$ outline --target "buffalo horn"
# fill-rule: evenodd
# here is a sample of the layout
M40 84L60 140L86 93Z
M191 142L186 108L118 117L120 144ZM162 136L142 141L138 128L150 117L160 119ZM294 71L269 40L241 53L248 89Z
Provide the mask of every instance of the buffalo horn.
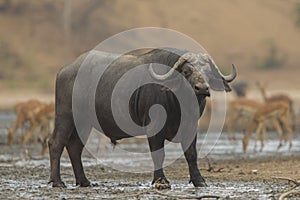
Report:
M166 74L162 75L156 74L153 69L152 64L152 62L149 66L149 70L152 77L158 80L163 81L169 78L170 78L173 73L179 66L185 62L187 58L192 54L189 53L185 53L187 54L182 55L173 66Z
M236 68L234 64L232 64L232 70L231 74L230 74L226 76L223 75L224 80L229 83L230 82L234 80L236 78L237 74Z

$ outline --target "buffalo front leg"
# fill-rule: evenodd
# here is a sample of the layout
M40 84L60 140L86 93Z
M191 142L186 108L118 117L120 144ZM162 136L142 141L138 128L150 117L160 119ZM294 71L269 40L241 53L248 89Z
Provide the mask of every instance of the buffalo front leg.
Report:
M185 144L184 140L181 144L184 151L184 154L188 164L190 177L190 181L188 182L192 182L195 187L202 187L207 186L204 179L200 173L200 172L197 165L197 159L196 142L196 136L195 138L189 146L189 144Z
M151 155L154 165L154 177L152 183L153 185L154 183L154 187L158 189L167 189L171 188L171 187L168 180L166 178L163 171L163 164L165 156L164 145L164 139L159 137L159 134L152 137L148 138L149 145L151 153Z
M83 187L94 186L96 186L96 184L91 184L89 180L86 177L84 172L81 158L82 152L84 145L79 136L78 137L78 133L74 130L66 147L71 161L75 177L76 181L76 185Z

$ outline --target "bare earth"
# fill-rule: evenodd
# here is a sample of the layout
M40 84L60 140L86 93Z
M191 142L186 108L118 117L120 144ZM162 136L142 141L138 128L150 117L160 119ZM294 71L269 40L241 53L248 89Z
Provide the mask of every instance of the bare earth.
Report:
M10 198L15 199L101 199L160 199L197 198L209 195L213 195L225 199L276 199L290 187L288 181L275 179L275 177L282 177L296 179L300 178L300 155L293 155L283 156L279 154L260 155L251 153L245 154L228 155L221 159L210 159L210 161L199 159L199 167L208 184L207 188L195 188L188 182L189 178L187 165L185 160L181 158L166 168L165 173L172 185L172 190L157 191L151 187L152 173L131 173L114 170L112 168L95 163L89 154L85 153L84 160L86 174L90 180L99 184L98 187L81 188L75 187L74 182L73 173L68 159L65 155L62 159L62 167L61 171L62 177L67 185L66 189L53 188L47 183L49 176L49 160L48 156L44 157L39 156L40 146L27 146L27 147L0 145L0 188L1 198L6 199ZM294 194L293 199L298 199Z

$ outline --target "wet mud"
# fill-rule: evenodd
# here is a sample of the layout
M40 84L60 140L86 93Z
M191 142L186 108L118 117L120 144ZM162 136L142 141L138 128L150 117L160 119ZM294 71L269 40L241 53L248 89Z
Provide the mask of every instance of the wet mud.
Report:
M277 152L278 136L274 133L270 135L263 152L253 152L254 145L252 141L247 152L243 154L241 140L243 134L237 134L237 141L233 142L228 141L226 133L222 133L213 149L207 157L203 158L199 156L198 163L200 170L208 185L204 188L195 188L190 184L187 164L183 156L171 158L176 152L180 155L181 149L175 146L170 148L171 154L165 158L172 161L165 168L165 174L171 184L171 189L158 191L151 187L152 172L142 169L143 165L152 167L152 163L146 159L138 164L122 154L112 154L107 152L116 150L109 144L100 148L101 156L96 156L86 150L83 155L83 162L87 177L99 186L83 188L76 187L72 169L67 153L63 155L61 161L61 175L68 188L53 188L48 184L50 163L48 154L44 156L40 155L41 145L29 145L21 146L17 145L9 146L5 144L6 136L6 131L2 123L0 128L0 199L7 199L194 199L200 198L213 199L217 198L222 199L276 199L292 186L287 180L282 180L277 178L283 178L300 179L300 144L298 135L294 134L294 141L292 150L288 151L287 144ZM134 151L146 152L147 144L143 139L132 139L119 144L118 148ZM199 134L198 147L202 145L204 134ZM299 199L300 196L292 195L289 199ZM117 165L125 170L116 169ZM93 141L90 145L99 144ZM14 118L10 114L9 119ZM133 171L144 171L139 173Z

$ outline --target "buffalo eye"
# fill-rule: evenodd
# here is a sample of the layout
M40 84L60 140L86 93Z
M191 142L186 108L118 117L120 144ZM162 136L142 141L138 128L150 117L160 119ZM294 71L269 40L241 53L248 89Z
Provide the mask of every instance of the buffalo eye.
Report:
M190 71L186 69L185 68L182 72L184 76L186 76L190 75Z

